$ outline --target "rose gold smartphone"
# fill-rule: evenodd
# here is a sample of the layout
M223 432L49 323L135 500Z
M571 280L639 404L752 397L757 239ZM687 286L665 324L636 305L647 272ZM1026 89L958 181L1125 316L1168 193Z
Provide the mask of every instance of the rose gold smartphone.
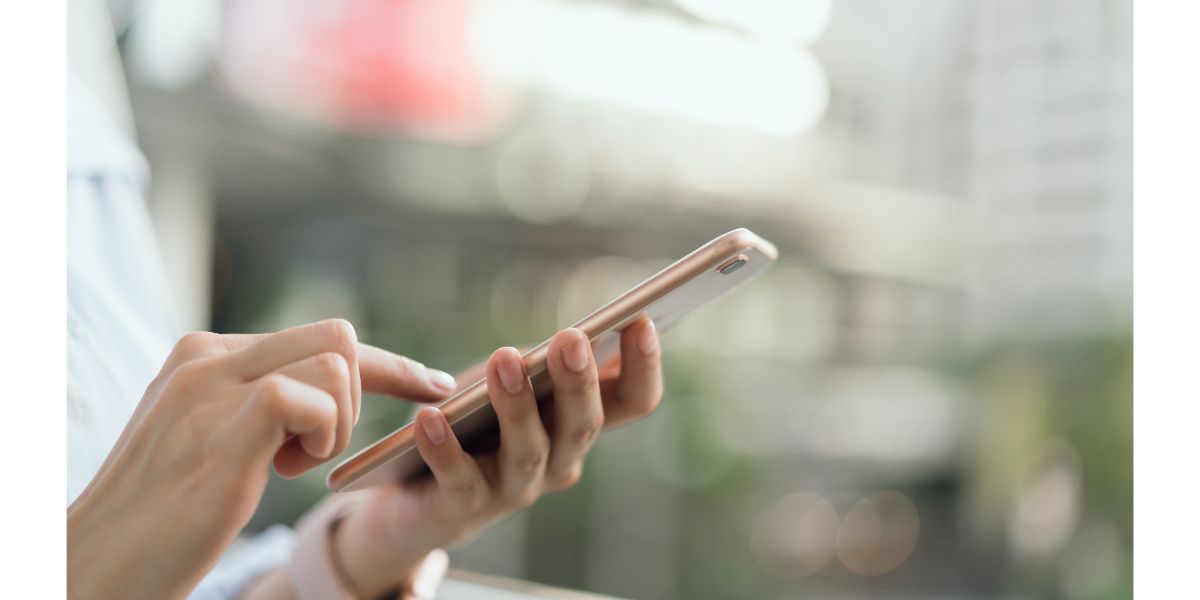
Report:
M712 240L573 325L587 335L592 343L596 364L602 364L619 352L619 336L623 328L644 314L653 320L658 332L663 332L685 315L753 277L771 264L777 257L776 247L747 229L736 229ZM347 491L417 478L429 472L416 447L413 431L414 423L409 423L342 462L328 475L326 485L332 491ZM498 424L488 398L485 379L481 379L442 403L440 407L464 448L473 455L494 450L498 441ZM540 407L544 410L552 388L545 366L548 340L523 355Z

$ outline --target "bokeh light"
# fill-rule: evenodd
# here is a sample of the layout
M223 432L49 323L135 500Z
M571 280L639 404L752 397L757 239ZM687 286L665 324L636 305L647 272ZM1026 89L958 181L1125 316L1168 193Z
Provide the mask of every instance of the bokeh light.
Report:
M1075 528L1079 517L1081 486L1078 458L1070 447L1061 441L1047 447L1040 458L1028 472L1017 493L1009 524L1009 537L1016 553L1024 558L1036 558L1058 550L1066 544Z
M829 86L825 71L809 52L795 46L751 39L715 27L690 23L659 12L629 10L604 3L524 0L490 7L475 19L472 47L479 62L497 77L583 101L611 103L653 113L683 116L714 124L745 126L772 135L791 136L810 130L824 114L828 104Z
M896 490L884 490L867 495L856 502L842 518L838 536L838 557L843 565L853 573L869 576L878 576L894 570L904 563L916 547L920 537L920 519L913 503L905 494Z
M763 511L755 524L751 538L751 547L760 567L769 574L781 577L801 577L815 573L824 567L834 556L837 551L837 541L839 521L837 510L821 495L811 492L798 492L778 499Z

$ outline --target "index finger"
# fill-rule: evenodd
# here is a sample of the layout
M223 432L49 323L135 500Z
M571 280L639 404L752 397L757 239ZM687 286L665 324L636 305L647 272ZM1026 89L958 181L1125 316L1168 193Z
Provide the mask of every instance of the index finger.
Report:
M247 381L256 379L292 363L323 352L336 352L344 357L349 367L353 422L357 423L360 414L361 380L359 369L357 336L352 325L344 319L329 319L259 336L230 336L227 342L239 359L234 368ZM240 348L234 349L239 343L246 343Z
M395 397L421 402L433 402L442 400L457 390L454 377L442 371L430 368L415 360L355 340L350 336L345 336L353 341L355 360L347 359L355 385L354 413L356 422L359 411L359 390L387 394ZM312 329L319 330L321 325L331 323L327 321L270 334L234 334L221 336L230 351L254 349L261 356L244 368L251 374L256 370L263 369L287 356L292 356L316 350L313 354L328 350L321 350L322 341L312 339ZM354 330L345 323L352 335Z
M430 368L415 360L372 346L360 343L358 347L362 389L367 391L387 394L395 397L422 402L434 402L445 398L456 390L455 377L445 372Z

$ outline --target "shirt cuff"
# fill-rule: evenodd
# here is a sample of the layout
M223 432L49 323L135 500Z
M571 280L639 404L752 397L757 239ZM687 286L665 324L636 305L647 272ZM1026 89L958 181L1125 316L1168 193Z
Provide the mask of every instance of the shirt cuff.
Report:
M356 595L336 564L333 554L332 533L340 521L364 503L366 498L358 493L331 496L297 523L297 542L291 556L290 573L294 593L301 600L356 600ZM412 579L404 584L395 596L420 600L432 600L448 568L448 555L438 548L426 556L412 575Z

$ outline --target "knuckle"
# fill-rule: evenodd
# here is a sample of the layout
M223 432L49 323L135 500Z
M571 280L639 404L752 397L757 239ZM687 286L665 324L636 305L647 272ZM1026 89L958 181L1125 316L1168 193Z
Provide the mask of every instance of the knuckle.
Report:
M583 468L581 463L576 463L561 473L556 474L551 483L555 489L564 489L569 488L577 484L582 477Z
M349 378L349 366L346 360L342 355L335 352L326 352L317 355L314 359L318 370L324 378L339 382L347 381Z
M285 386L282 375L274 374L269 374L260 378L255 385L255 398L261 408L274 415L280 414L284 408L285 394Z
M389 375L386 380L387 391L398 396L404 396L410 390L410 383L414 378L421 377L421 372L425 366L417 361L408 357L397 355L397 360L389 361L388 367Z
M196 359L184 361L171 372L167 385L174 390L184 393L194 391L198 388L207 385L210 378L210 372L211 361Z
M540 418L540 413L536 405L531 401L507 401L502 403L503 407L502 410L506 420L518 425L530 421L536 420Z
M383 376L376 381L377 388L371 391L388 394L398 397L405 397L412 391L411 384L413 378L418 377L418 369L424 366L412 359L395 354L396 360L388 360L382 367Z
M323 333L331 344L346 356L353 356L349 353L356 353L357 337L354 327L348 320L340 318L333 318L320 323Z
M527 489L516 495L513 499L513 503L517 508L524 509L531 507L536 502L540 495L534 489Z
M176 368L172 377L176 382L187 385L202 378L207 365L203 361L193 360L185 363Z
M639 417L647 416L655 411L662 401L663 393L661 386L655 386L653 389L638 396L638 401L634 403L633 409Z
M183 358L196 355L212 349L218 342L219 335L211 332L196 331L188 333L181 337L174 346L172 354L178 357Z
M479 492L481 488L480 482L474 478L463 478L448 483L445 488L446 493L455 497L462 499L476 499L480 496Z
M570 375L563 384L566 392L575 395L585 395L591 393L599 388L599 379L598 372L594 367L585 369L583 373Z
M544 469L548 456L548 451L543 448L532 448L515 457L514 463L521 474L527 476L535 475L539 473Z
M578 444L583 445L589 444L597 437L603 426L604 420L602 416L596 416L591 418L580 426L577 430L573 432L573 441Z
M397 355L398 359L393 364L399 376L413 375L417 375L426 368L424 364L412 358L405 356Z

